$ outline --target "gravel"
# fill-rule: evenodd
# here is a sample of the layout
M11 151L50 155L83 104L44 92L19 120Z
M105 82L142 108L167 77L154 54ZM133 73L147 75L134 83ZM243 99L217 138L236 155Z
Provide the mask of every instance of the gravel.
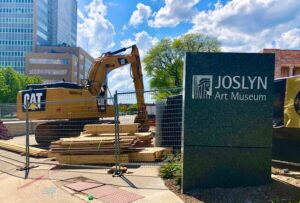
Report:
M286 173L280 169L272 168L272 182L268 185L264 185L256 187L249 187L227 188L200 189L189 192L189 194L180 194L180 188L176 185L174 180L165 180L165 184L169 189L180 197L184 202L191 203L199 203L203 202L208 203L261 203L271 202L276 203L278 202L283 203L300 203L300 172L292 171Z

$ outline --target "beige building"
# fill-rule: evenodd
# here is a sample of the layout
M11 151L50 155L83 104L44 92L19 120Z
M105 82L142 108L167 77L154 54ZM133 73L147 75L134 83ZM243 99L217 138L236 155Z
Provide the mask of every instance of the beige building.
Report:
M263 49L263 53L275 53L275 78L278 78L291 76L300 75L300 50L293 50L273 49Z
M92 57L80 47L69 47L37 46L35 52L31 52L26 54L25 68L26 74L32 76L34 75L39 76L43 79L45 83L51 83L61 81L73 82L77 83L81 83L81 79L85 79L88 78L88 74L91 66L95 58Z

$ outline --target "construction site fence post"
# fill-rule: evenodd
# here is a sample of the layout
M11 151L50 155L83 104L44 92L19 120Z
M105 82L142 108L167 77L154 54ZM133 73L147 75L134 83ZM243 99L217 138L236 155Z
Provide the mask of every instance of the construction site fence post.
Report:
M115 134L115 157L116 155L115 161L116 159L115 168L116 166L115 172L113 176L119 176L121 175L120 164L120 143L119 126L119 112L118 99L118 95L117 90L114 95L114 112Z
M30 160L29 159L29 114L28 112L29 108L28 110L29 105L27 101L25 108L26 108L25 112L26 110L26 145L25 158L26 156L25 165L25 179L29 178L28 177L29 171Z

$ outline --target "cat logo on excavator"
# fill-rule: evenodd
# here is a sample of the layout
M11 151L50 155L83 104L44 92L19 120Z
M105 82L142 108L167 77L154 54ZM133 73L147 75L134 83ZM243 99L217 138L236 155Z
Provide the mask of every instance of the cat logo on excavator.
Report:
M27 90L29 91L24 91L22 97L23 111L26 111L26 108L28 108L28 111L43 111L45 110L45 106L46 90Z

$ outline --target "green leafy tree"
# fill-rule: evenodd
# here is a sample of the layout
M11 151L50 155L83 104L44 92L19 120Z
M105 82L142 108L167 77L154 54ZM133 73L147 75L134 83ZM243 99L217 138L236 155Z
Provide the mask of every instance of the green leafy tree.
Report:
M42 83L42 79L38 77L34 76L35 77L30 77L23 74L16 72L13 68L7 67L9 68L0 68L0 103L15 103L16 101L17 92L21 90L25 89L27 84Z
M120 104L120 108L119 111L125 113L127 112L128 106L129 105L124 104Z
M127 113L131 115L132 114L138 113L136 112L138 111L137 104L132 104L130 105L129 105L127 109Z
M166 38L162 40L148 51L144 59L146 73L151 77L150 84L150 88L155 89L160 89L181 88L183 81L183 68L185 53L188 52L215 52L220 51L220 43L214 38L201 34L187 34L177 39L173 40ZM174 93L178 93L177 91L173 92L167 90L159 91L156 97L163 98Z

